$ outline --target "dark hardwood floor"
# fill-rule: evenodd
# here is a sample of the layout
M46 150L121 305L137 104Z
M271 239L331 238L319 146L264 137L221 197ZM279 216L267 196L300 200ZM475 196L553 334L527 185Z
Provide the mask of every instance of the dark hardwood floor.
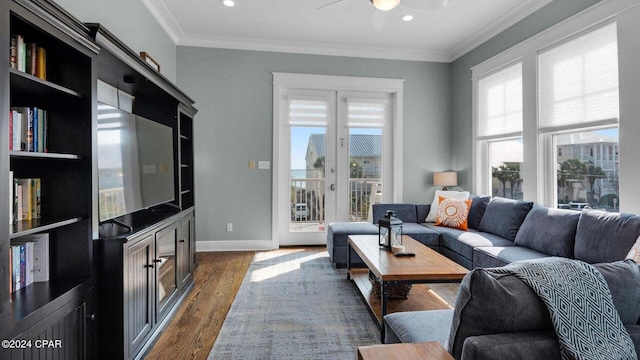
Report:
M195 286L149 352L146 355L145 359L206 359L216 339L231 305L253 258L255 252L211 252L196 254L198 265L194 272Z

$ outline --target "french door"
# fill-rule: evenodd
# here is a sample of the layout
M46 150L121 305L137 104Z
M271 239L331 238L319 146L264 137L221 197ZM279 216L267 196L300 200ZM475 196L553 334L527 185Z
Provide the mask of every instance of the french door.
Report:
M393 149L395 108L397 104L395 94L389 91L303 88L278 88L278 96L274 100L274 120L278 109L277 120L274 122L274 160L274 191L274 228L274 237L279 245L320 245L326 243L326 230L329 223L337 221L369 221L371 203L393 200L394 166L394 153Z

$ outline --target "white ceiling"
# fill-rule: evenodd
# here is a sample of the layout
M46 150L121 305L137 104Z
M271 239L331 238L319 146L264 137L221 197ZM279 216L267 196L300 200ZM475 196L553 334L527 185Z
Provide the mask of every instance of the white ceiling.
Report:
M552 1L548 0L452 0L444 8L416 10L408 7L427 0L407 0L397 8L387 12L382 30L375 30L372 24L373 5L367 0L344 0L339 4L318 10L322 6L336 0L236 0L237 5L231 8L223 6L219 0L142 0L178 45L346 56L427 61L450 62ZM410 22L404 22L399 18L410 13L415 19Z

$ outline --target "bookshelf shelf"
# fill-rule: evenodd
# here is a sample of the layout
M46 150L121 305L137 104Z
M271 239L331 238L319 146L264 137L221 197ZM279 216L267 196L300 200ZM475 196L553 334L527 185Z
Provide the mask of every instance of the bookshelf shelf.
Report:
M84 158L78 155L70 154L46 153L37 152L17 151L10 151L10 156L13 158L36 159L42 159L65 160L80 160Z
M80 222L82 220L81 216L76 218L74 218L56 221L48 221L44 219L27 220L19 221L12 225L12 230L10 233L10 238L13 239L37 233L50 231L58 228Z
M22 90L27 91L32 95L47 97L47 96L63 94L74 97L83 97L83 95L75 91L48 81L39 78L30 74L19 71L15 69L9 69L11 78L11 83L14 91L18 91Z

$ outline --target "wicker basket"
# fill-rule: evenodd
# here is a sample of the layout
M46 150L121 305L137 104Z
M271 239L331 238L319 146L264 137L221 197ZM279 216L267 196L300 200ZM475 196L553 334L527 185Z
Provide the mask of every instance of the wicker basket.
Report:
M412 286L411 284L399 284L395 285L387 285L388 297L390 299L408 299ZM380 282L373 273L369 270L368 276L370 281L372 285L372 294L377 297L381 297L381 286Z

